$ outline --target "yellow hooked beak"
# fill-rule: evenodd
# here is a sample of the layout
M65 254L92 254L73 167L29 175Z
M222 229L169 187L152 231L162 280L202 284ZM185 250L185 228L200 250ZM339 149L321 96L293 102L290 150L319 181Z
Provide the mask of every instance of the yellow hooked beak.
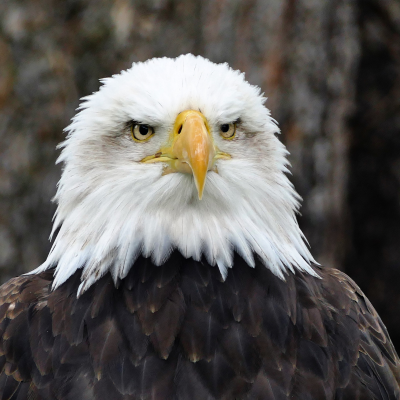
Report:
M201 200L206 180L207 172L213 168L216 159L223 158L227 159L231 158L228 154L218 151L215 145L205 116L200 112L192 110L188 110L179 114L176 119L174 125L168 144L155 154L147 157L142 160L143 163L167 162L170 168L169 172L193 173L193 175L199 198Z

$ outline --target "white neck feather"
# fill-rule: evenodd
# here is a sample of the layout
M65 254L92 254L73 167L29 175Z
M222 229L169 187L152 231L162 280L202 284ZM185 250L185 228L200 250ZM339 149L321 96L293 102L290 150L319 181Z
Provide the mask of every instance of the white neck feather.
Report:
M85 290L108 271L116 280L124 278L139 255L150 257L155 265L162 265L174 249L178 249L185 257L197 260L204 256L211 265L217 265L224 277L233 265L233 252L237 252L250 266L254 266L254 256L259 257L268 269L284 280L285 271L298 269L315 275L310 263L315 262L307 247L295 217L299 198L286 176L286 151L274 134L278 130L263 105L262 97L257 93L257 105L248 111L248 121L255 114L263 113L258 126L246 121L246 113L239 111L243 122L243 140L228 145L232 159L217 161L218 172L209 172L202 201L198 199L192 176L178 173L162 176L162 165L136 163L135 155L125 149L133 145L126 139L110 139L110 131L118 132L127 113L121 116L121 122L112 120L119 105L106 105L107 87L91 97L71 125L60 159L65 165L56 196L58 204L53 230L59 229L48 258L35 272L39 272L55 266L54 287L58 287L79 269L83 269L81 291ZM177 111L169 109L172 122ZM212 111L206 117L213 121ZM95 109L99 103L104 109ZM255 89L240 78L249 88ZM180 103L176 110L183 110ZM106 120L108 114L112 122Z

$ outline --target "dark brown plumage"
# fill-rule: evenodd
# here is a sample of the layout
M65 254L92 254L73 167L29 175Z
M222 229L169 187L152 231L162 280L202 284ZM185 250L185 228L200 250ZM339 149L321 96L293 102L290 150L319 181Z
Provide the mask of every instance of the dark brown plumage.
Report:
M80 281L80 271L76 273L57 289L51 292L53 271L14 278L0 288L1 353L0 399L120 400L124 399L185 400L241 399L262 400L283 399L316 400L399 399L400 363L386 330L375 310L354 282L344 274L334 269L314 267L321 279L297 272L288 275L283 282L262 265L251 268L236 256L234 265L224 282L218 269L203 262L188 260L175 253L165 265L156 268L148 259L139 258L128 275L116 288L109 273L77 299L77 291Z

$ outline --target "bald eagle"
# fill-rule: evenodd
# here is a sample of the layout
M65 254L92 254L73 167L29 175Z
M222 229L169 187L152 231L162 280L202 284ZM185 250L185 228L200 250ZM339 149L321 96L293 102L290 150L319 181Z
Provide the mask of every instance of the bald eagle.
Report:
M99 91L85 98L68 128L59 161L64 166L55 199L58 205L53 228L56 237L46 262L31 273L12 279L0 288L1 355L0 398L18 400L228 400L236 399L259 400L286 399L313 400L400 399L400 362L385 327L371 304L355 283L340 271L320 266L313 258L295 218L300 199L285 175L288 171L287 152L275 134L280 132L265 105L260 89L247 83L242 73L199 57L184 55L175 59L161 58L133 64L132 68L105 80Z

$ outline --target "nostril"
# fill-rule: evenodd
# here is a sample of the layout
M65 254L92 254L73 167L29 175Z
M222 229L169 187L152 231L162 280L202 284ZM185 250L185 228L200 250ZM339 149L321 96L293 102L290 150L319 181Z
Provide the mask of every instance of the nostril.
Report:
M180 134L182 130L182 125L180 125L178 132L178 134Z

